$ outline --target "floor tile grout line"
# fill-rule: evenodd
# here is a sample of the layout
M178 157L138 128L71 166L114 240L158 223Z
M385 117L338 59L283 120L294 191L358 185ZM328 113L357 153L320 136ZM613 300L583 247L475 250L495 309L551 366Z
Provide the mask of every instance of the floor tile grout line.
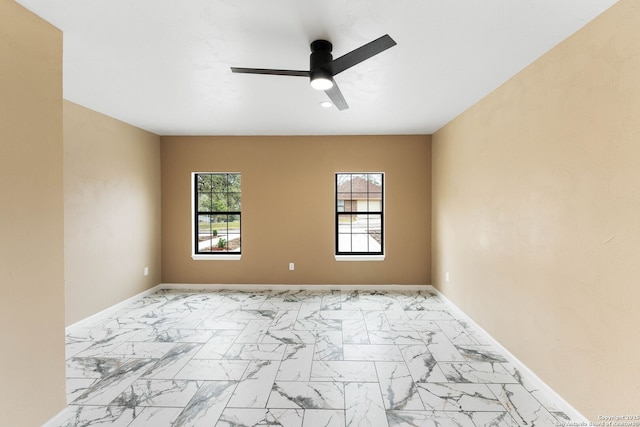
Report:
M344 302L350 301L351 304L355 302L349 300L356 296L359 298L359 295L357 295L357 292L340 292L340 301L341 309ZM397 349L402 358L402 363L407 364L406 357L400 349L401 346L396 339L393 343L385 344L374 344L377 345L388 345ZM311 365L309 369L313 369L313 365L319 362L313 355L315 355L317 343L317 331L313 331L316 335L314 335L316 338L312 348L312 352ZM341 335L340 333L342 343L341 350L344 354L344 347L346 339L345 338L345 330L344 325L345 319L340 319L339 323L343 326L341 329ZM378 364L376 363L376 359L372 360L367 358L363 361L368 361L372 363L376 368L376 375L378 378L378 390L382 393L381 385L379 375L378 368ZM279 362L278 369L276 372L276 378L282 366L283 358L287 349L287 343L282 343L283 346L285 346L281 359ZM296 316L296 320L294 321L294 325L300 317L302 306L304 299L301 299L300 305L298 305ZM431 353L431 349L429 347L428 341L425 340L424 336L422 336L420 345L424 345L427 350ZM444 331L440 322L434 321L433 323L441 333L445 335ZM238 339L238 335L245 329L234 332L236 333L233 340L232 345L236 343ZM370 331L368 327L365 322L364 327L370 342ZM227 354L228 356L229 349L227 349L220 360L232 360L230 359L226 359ZM320 311L322 311L322 298L330 294L324 293L320 298ZM448 362L444 362L441 360L435 362L437 367L441 363L455 363L455 361ZM266 334L261 332L261 338L259 338L260 343L264 341ZM492 362L491 365L503 366L503 363L501 362ZM233 394L237 388L239 382L235 381L234 384L234 389ZM242 304L239 304L235 310L236 311L242 310ZM354 344L346 343L346 345L360 345L365 346L371 344ZM286 311L291 307L280 306L281 309ZM460 325L465 329L470 330L469 325ZM262 304L269 300L269 294L268 293ZM362 313L366 310L363 308L358 308L358 312ZM189 360L193 360L197 352L190 356ZM174 321L172 327L180 323L179 321ZM134 339L130 339L125 341L126 342L134 341ZM489 389L494 396L496 396L492 389ZM121 326L126 326L126 324L118 323ZM165 302L165 305L172 301L170 300ZM407 305L402 310L406 312ZM173 300L174 301L178 299L178 297L174 297ZM139 335L143 332L139 331L136 335ZM402 331L393 331L397 333L402 333ZM149 313L153 310L149 309L151 310L147 310L147 313ZM458 347L453 344L452 345L458 350ZM510 373L507 369L507 373L511 376L511 371ZM275 324L273 320L270 324L271 325ZM341 359L344 360L344 355L343 353ZM161 357L156 359L156 362L161 359ZM247 328L249 324L245 324L245 328ZM123 345L121 344L116 347L119 348ZM242 376L246 373L246 367ZM356 300L355 303L359 303L360 301ZM173 375L174 379L177 374L177 373ZM173 348L177 345L175 344L171 347ZM266 327L266 331L270 330ZM198 324L202 323L202 319L199 323ZM386 318L387 322L390 320ZM525 389L526 392L531 393ZM405 344L408 345L414 345L412 344ZM419 395L418 398L422 399ZM348 307L351 309L354 307ZM404 332L409 332L408 330ZM143 340L139 342L144 342ZM330 293L333 295L333 292ZM423 304L424 302L419 303ZM347 382L342 383L346 384ZM148 305L152 305L152 303ZM464 362L466 364L468 363ZM345 405L346 408L346 402ZM543 407L545 406L541 405Z

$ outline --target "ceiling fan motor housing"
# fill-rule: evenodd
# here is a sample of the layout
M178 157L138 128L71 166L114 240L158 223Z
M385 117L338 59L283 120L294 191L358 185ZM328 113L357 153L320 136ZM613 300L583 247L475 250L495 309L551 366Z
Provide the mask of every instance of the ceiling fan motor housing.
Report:
M332 75L329 70L322 66L329 63L333 60L332 51L332 44L326 40L316 40L311 43L310 66L310 77L312 81L317 78L323 78L332 80Z

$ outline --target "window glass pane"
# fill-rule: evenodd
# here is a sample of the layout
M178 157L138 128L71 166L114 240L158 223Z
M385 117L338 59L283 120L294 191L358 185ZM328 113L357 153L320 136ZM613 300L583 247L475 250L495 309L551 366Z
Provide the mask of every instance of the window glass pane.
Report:
M235 233L239 234L241 229L240 224L240 215L230 215L228 216L227 217L227 229L229 233Z
M338 236L338 252L351 252L351 234L347 234L339 233Z
M210 215L198 215L198 233L199 235L206 234L208 234L207 235L211 233L211 221L212 219Z
M228 210L231 211L236 211L236 212L241 210L241 193L237 192L233 192L228 194Z
M382 185L382 174L368 174L368 176L367 178L369 182L376 186L381 187Z
M352 201L351 212L366 212L368 208L367 197L367 193L358 192L352 194Z
M352 229L352 233L362 233L366 234L368 229L367 215L355 215L353 220L351 224Z
M367 234L359 233L351 235L351 252L370 252L369 245L369 239Z
M214 235L212 233L211 223L212 219L211 215L198 215L198 235L197 242L199 251L206 251L210 250L212 239L214 239Z
M370 215L363 215L363 221L366 221L367 225L367 230L372 231L370 230L377 231L382 230L381 217L379 214L372 214Z
M224 212L228 211L227 194L225 193L216 192L211 194L212 200L212 204L211 212Z
M212 174L211 177L211 187L212 191L219 192L225 192L227 188L227 179L226 174Z
M221 236L216 240L215 244L212 248L212 252L240 252L240 240L239 236L234 236L224 235L226 236Z
M211 175L207 174L198 174L197 177L197 191L200 192L207 192L211 191Z
M341 233L350 233L351 231L351 225L353 220L353 216L351 215L346 215L340 214L342 215L338 215L338 232Z
M212 233L218 236L222 235L226 235L227 231L227 215L212 215L212 224L211 222Z
M227 177L228 191L231 192L240 192L241 186L241 175L239 174L228 174Z
M212 200L211 193L201 192L199 193L198 194L198 211L207 212L213 211L212 210Z
M231 233L227 235L227 239L226 250L230 252L240 252L241 248L241 241L240 234L238 233Z
M336 177L337 191L340 192L351 192L351 184L350 182L351 178L351 174L337 174Z
M371 198L370 196L368 204L368 211L371 212L382 212L382 202L381 198L379 199Z

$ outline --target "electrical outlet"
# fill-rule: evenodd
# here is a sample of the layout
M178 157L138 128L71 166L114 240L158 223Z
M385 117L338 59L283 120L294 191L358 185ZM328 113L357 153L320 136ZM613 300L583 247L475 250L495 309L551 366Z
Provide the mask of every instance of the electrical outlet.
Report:
M144 276L148 276L149 274L149 267L145 267L143 272Z
M290 264L289 262L289 270L292 271L295 269L295 265L292 261Z

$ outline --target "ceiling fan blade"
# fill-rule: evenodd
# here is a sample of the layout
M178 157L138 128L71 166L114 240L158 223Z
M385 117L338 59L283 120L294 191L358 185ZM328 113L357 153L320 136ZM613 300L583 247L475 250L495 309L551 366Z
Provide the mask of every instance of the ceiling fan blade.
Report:
M334 105L341 111L349 108L349 107L340 90L338 87L336 82L334 80L333 85L330 89L325 90L325 92L328 96Z
M339 73L396 45L397 43L387 34L356 49L336 59L321 67L327 69L334 76Z
M309 71L291 70L267 69L251 68L231 67L231 72L236 73L259 74L270 75L293 76L307 77L311 76Z

